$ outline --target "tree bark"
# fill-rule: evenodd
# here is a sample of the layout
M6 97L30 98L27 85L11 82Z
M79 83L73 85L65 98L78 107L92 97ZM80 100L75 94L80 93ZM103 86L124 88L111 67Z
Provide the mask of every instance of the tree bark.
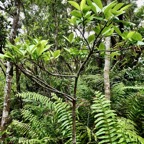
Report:
M8 122L9 116L10 102L11 85L12 81L12 77L13 73L12 70L13 72L12 67L12 63L8 61L7 60L6 67L7 65L6 74L6 83L5 88L4 99L3 110L1 124L1 131L4 131L6 128L6 126Z
M110 76L109 78L110 72L110 53L111 41L111 37L106 37L105 40L105 51L106 49L105 56L104 71L104 86L105 98L109 100L110 100ZM106 1L107 5L112 2L110 1L112 0L108 0Z
M104 84L105 98L109 100L110 100L110 80L109 76L110 70L110 51L111 41L111 37L107 37L106 39L105 37L105 49L106 47L105 57L104 72Z
M3 109L1 123L1 132L4 132L6 130L8 123L9 119L10 103L11 86L12 84L13 70L13 66L12 62L8 61L7 60L6 67L6 82L5 87L4 100ZM14 44L14 40L17 34L18 25L20 10L20 2L19 0L15 0L15 10L13 18L13 22L11 31L10 35L9 40L12 44ZM5 135L4 133L1 138L1 140L4 140L6 136Z

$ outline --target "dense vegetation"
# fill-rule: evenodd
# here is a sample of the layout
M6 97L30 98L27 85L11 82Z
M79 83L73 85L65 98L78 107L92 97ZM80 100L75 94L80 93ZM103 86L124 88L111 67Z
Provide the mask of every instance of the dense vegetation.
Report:
M77 0L69 1L65 0L61 1L57 0L11 0L9 1L1 0L0 5L0 96L0 112L1 116L0 137L0 143L5 144L88 144L144 144L144 78L143 69L144 59L143 55L144 37L144 28L142 19L144 16L144 6L138 7L134 1L126 1L120 0L116 1L108 0Z

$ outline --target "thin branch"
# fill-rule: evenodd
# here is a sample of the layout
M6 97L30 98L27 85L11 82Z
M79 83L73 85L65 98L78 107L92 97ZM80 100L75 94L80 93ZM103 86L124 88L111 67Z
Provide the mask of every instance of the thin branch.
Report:
M52 76L63 77L67 77L72 78L77 77L75 75L71 75L59 74L54 74L45 69L44 67L34 62L31 63L33 63L43 70L44 71L48 73L48 74Z
M87 45L90 51L91 49L91 48L87 40L84 35L84 31L83 34L79 28L76 29L80 32L80 33Z
M45 82L43 81L45 80L40 79L40 78L33 75L32 73L25 69L21 66L19 66L15 64L24 74L34 81L39 85L51 91L62 95L66 98L71 101L76 100L74 98L67 94L57 90L57 89L54 88L49 85Z

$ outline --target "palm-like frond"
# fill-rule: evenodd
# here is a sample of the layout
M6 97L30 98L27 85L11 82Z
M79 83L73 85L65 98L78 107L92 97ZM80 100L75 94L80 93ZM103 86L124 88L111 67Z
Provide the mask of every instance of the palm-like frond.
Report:
M129 143L140 144L144 144L144 140L140 135L139 137L138 132L135 127L136 125L132 120L124 118L118 118L118 124L119 130L118 128L118 133L121 133L122 135L122 136L119 141L120 144L123 140L123 138L124 137L125 137L125 143Z
M114 144L120 143L128 144L126 143L140 144L138 143L143 144L144 140L143 138L138 135L136 129L135 130L135 125L131 120L125 119L117 119L117 117L115 113L115 111L110 109L110 103L107 99L106 101L105 96L98 92L96 94L96 99L95 97L94 102L91 108L92 108L92 112L94 113L95 121L95 123L96 135L99 141L99 144L103 144L107 143Z
M39 94L30 92L26 93L18 94L18 96L23 98L26 103L24 107L21 111L23 122L17 122L20 125L16 125L16 122L17 121L13 121L13 125L14 123L16 128L17 126L25 131L19 131L20 134L21 132L21 136L27 136L28 140L27 141L32 143L32 142L36 141L38 144L38 141L48 141L44 143L57 143L60 141L65 141L65 143L71 139L72 131L71 133L72 127L72 122L71 109L69 104L65 102L62 101L62 99L57 97L56 95L51 99L48 98ZM19 139L21 143L23 139L26 143L26 139L24 137L20 137Z
M116 115L113 110L110 110L110 102L106 100L105 99L104 95L100 94L102 93L97 92L96 95L96 99L95 97L94 102L92 106L93 107L91 107L94 114L95 121L95 125L96 131L97 129L96 136L97 136L99 140L99 144L108 143L115 143L117 139L117 126Z

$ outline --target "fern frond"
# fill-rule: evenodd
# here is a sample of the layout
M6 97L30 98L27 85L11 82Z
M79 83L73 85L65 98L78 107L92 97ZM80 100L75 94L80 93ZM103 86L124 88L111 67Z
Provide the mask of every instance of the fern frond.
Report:
M118 133L120 133L124 136L120 138L118 143L124 142L122 141L124 140L123 137L125 137L125 142L128 143L143 144L144 144L144 139L138 135L138 133L135 127L136 125L134 122L128 119L124 118L118 118L118 126L119 128Z
M15 96L20 97L23 99L27 101L30 100L31 102L36 101L34 102L38 102L50 108L49 109L53 108L52 107L52 101L51 103L50 98L47 97L37 93L31 92L27 92L25 93L20 93Z
M25 135L29 136L38 137L37 133L34 131L32 129L30 125L30 124L20 122L16 120L13 120L10 126L8 127L12 127L16 128L17 131L20 131L19 135L20 134L21 135Z
M110 102L105 99L104 95L100 94L102 93L97 92L96 95L96 99L95 97L94 102L91 107L92 108L92 112L94 115L95 121L95 125L96 131L97 129L96 135L98 138L100 142L99 143L99 144L108 143L114 144L116 142L117 138L117 126L116 115L113 110L110 110Z
M27 104L24 107L22 111L23 120L31 125L31 126L40 139L38 140L49 141L55 141L55 142L61 139L64 139L66 144L67 141L70 141L71 144L72 128L72 121L71 108L69 104L65 102L60 98L59 98L54 94L52 94L52 99L50 99L46 97L35 93L30 92L26 93L18 94L18 96L33 103L33 105ZM38 117L35 112L37 111L41 113ZM47 111L45 116L44 110L45 111ZM33 137L31 136L31 138L35 138ZM29 141L31 140L30 138ZM34 114L33 112L34 110ZM53 134L52 132L53 130ZM60 134L60 138L59 136Z
M37 139L31 139L23 138L19 138L19 139L18 143L21 144L41 144L41 141Z

